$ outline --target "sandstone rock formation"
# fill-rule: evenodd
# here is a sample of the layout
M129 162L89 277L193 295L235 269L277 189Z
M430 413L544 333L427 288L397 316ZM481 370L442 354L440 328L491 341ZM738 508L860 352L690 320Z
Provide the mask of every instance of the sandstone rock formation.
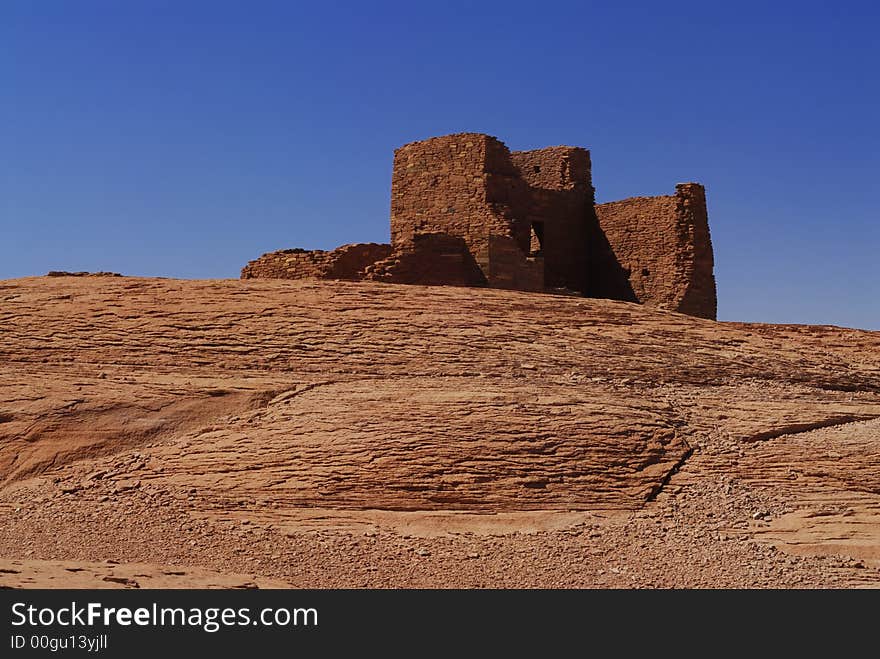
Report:
M880 586L880 333L829 327L720 323L616 301L494 290L309 280L179 281L162 279L58 277L0 281L0 585L57 584L62 570L96 585L125 586L124 578L150 585L206 585L287 584L298 587L361 586Z
M627 300L707 318L715 318L716 308L713 262L704 188L697 183L679 184L675 196L631 199L595 207L590 154L583 148L562 146L513 153L498 139L484 134L460 133L407 144L395 151L391 195L391 242L377 259L369 260L381 247L349 245L332 252L291 250L264 255L244 268L241 278L279 278L364 279L390 282L502 288L530 291L569 291L587 296ZM354 250L358 256L344 268L331 265Z

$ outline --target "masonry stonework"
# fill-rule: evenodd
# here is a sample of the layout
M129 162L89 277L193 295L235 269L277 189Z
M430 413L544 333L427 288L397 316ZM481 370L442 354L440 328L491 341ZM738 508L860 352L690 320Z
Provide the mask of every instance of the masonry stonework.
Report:
M305 278L358 280L363 278L365 269L377 261L387 257L391 251L390 246L385 244L366 243L345 245L331 251L317 250L289 249L268 253L249 263L242 269L241 279L262 278L299 279Z
M564 146L512 153L495 137L474 133L460 133L407 144L395 151L391 195L391 245L347 245L332 251L283 250L265 255L245 266L241 277L364 279L406 284L485 286L530 291L563 292L637 302L707 318L715 318L716 303L712 253L704 189L697 183L678 184L675 195L634 198L595 206L589 150Z
M595 206L598 227L608 244L594 255L593 294L597 296L632 300L705 318L716 318L716 292L713 271L713 255L709 234L704 187L695 183L677 184L675 195L652 197L637 197ZM615 274L623 279L615 281Z

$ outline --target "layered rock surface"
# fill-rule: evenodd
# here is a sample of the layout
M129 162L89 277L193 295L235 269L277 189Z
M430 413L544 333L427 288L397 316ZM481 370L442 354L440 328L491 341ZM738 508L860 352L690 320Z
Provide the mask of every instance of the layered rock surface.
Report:
M0 281L0 556L8 560L142 563L185 566L303 586L444 585L877 585L878 574L880 333L837 328L719 323L627 303L504 291L319 281L201 281L62 277Z

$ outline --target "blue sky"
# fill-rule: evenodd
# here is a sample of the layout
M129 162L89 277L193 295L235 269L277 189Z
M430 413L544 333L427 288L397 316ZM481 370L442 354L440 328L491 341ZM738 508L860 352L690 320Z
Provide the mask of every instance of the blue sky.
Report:
M660 3L370 2L3 0L0 11L0 279L46 273L50 269L119 271L126 274L197 278L236 277L243 263L267 251L288 247L331 248L346 242L387 241L392 150L409 141L459 131L489 132L517 150L567 143L591 149L598 200L671 193L676 182L695 180L706 184L722 320L821 323L880 329L880 39L880 8L869 2Z

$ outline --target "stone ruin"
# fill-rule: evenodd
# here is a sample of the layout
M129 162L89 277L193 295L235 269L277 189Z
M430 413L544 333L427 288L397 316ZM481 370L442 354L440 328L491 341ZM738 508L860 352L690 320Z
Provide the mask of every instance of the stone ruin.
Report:
M573 294L635 302L710 319L716 318L716 292L704 187L696 183L678 184L674 195L632 198L595 205L589 150L564 146L512 153L500 140L484 134L461 133L410 143L395 150L392 183L390 244L349 244L331 251L291 249L265 254L242 269L241 278L304 278L369 280L409 284L475 286Z

